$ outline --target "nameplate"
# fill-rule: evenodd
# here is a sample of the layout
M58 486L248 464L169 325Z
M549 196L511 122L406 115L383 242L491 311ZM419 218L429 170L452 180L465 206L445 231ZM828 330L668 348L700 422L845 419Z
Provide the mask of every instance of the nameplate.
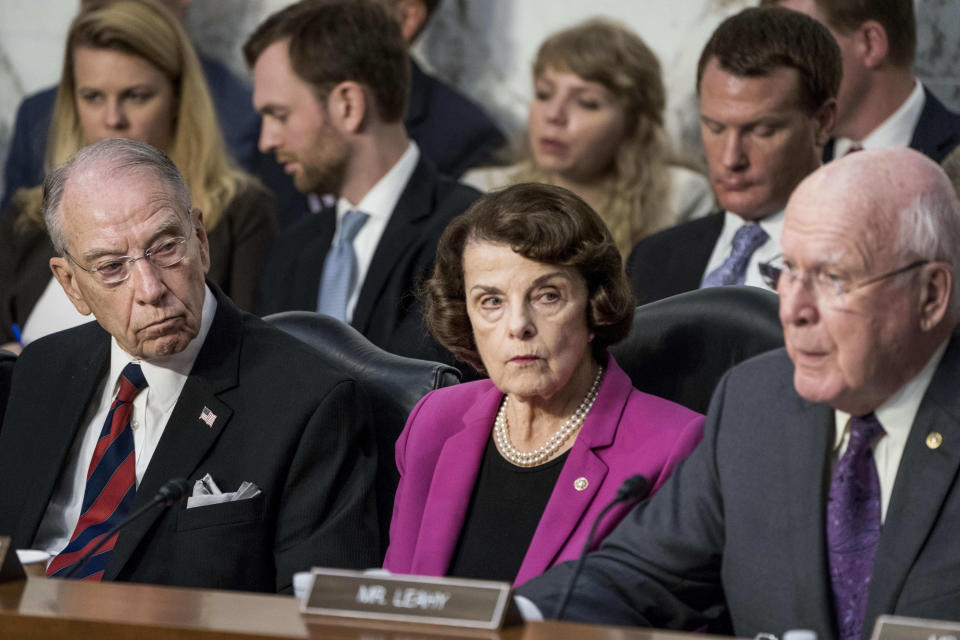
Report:
M396 574L388 575L372 575L357 571L314 568L311 573L312 582L301 604L301 613L359 619L423 623L477 629L494 630L501 628L509 604L511 585L505 582L451 578L439 578Z
M882 615L877 618L870 640L960 640L960 623L889 615Z
M14 549L11 538L6 536L0 536L0 583L22 580L26 579L26 575Z

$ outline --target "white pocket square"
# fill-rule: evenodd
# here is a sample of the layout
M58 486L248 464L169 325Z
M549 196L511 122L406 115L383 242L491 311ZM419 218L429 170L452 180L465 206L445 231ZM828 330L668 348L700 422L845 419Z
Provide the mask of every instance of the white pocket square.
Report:
M187 509L253 498L261 493L258 486L245 480L235 492L223 493L209 474L205 474L203 478L195 482L192 495L187 500Z

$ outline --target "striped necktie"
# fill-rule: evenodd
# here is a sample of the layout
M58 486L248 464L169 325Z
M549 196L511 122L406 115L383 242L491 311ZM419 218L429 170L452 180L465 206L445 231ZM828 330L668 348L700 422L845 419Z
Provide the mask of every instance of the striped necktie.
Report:
M354 209L346 212L336 233L332 246L325 259L318 297L317 312L332 316L347 323L347 308L349 299L356 285L358 266L357 256L352 242L369 217L366 213Z
M122 371L119 392L108 413L97 443L88 469L81 514L69 543L48 565L47 572L48 577L63 577L91 549L99 542L102 535L122 521L131 510L135 500L136 486L134 440L130 422L133 399L148 385L139 364L129 363ZM74 577L78 579L100 581L119 534L114 534Z

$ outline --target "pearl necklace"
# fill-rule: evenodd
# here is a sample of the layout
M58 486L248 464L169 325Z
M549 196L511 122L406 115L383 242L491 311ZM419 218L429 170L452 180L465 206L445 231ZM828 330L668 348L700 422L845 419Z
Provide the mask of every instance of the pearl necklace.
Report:
M529 467L538 465L550 459L569 437L581 427L597 396L599 386L604 368L600 366L590 389L578 408L548 440L545 444L532 451L524 452L515 448L510 440L507 422L506 409L509 396L505 395L496 416L494 426L494 437L499 450L506 459L517 466Z

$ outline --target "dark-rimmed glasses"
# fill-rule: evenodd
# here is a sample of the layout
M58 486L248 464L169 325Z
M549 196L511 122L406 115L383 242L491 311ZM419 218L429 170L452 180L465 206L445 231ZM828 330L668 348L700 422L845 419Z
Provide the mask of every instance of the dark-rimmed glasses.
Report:
M136 258L129 256L111 257L100 262L93 268L84 267L67 252L65 252L68 258L80 269L95 276L105 285L117 284L126 280L130 275L132 264L139 260L146 259L153 265L160 268L169 268L181 262L185 258L187 247L187 237L174 237L162 241L145 250L142 256Z

